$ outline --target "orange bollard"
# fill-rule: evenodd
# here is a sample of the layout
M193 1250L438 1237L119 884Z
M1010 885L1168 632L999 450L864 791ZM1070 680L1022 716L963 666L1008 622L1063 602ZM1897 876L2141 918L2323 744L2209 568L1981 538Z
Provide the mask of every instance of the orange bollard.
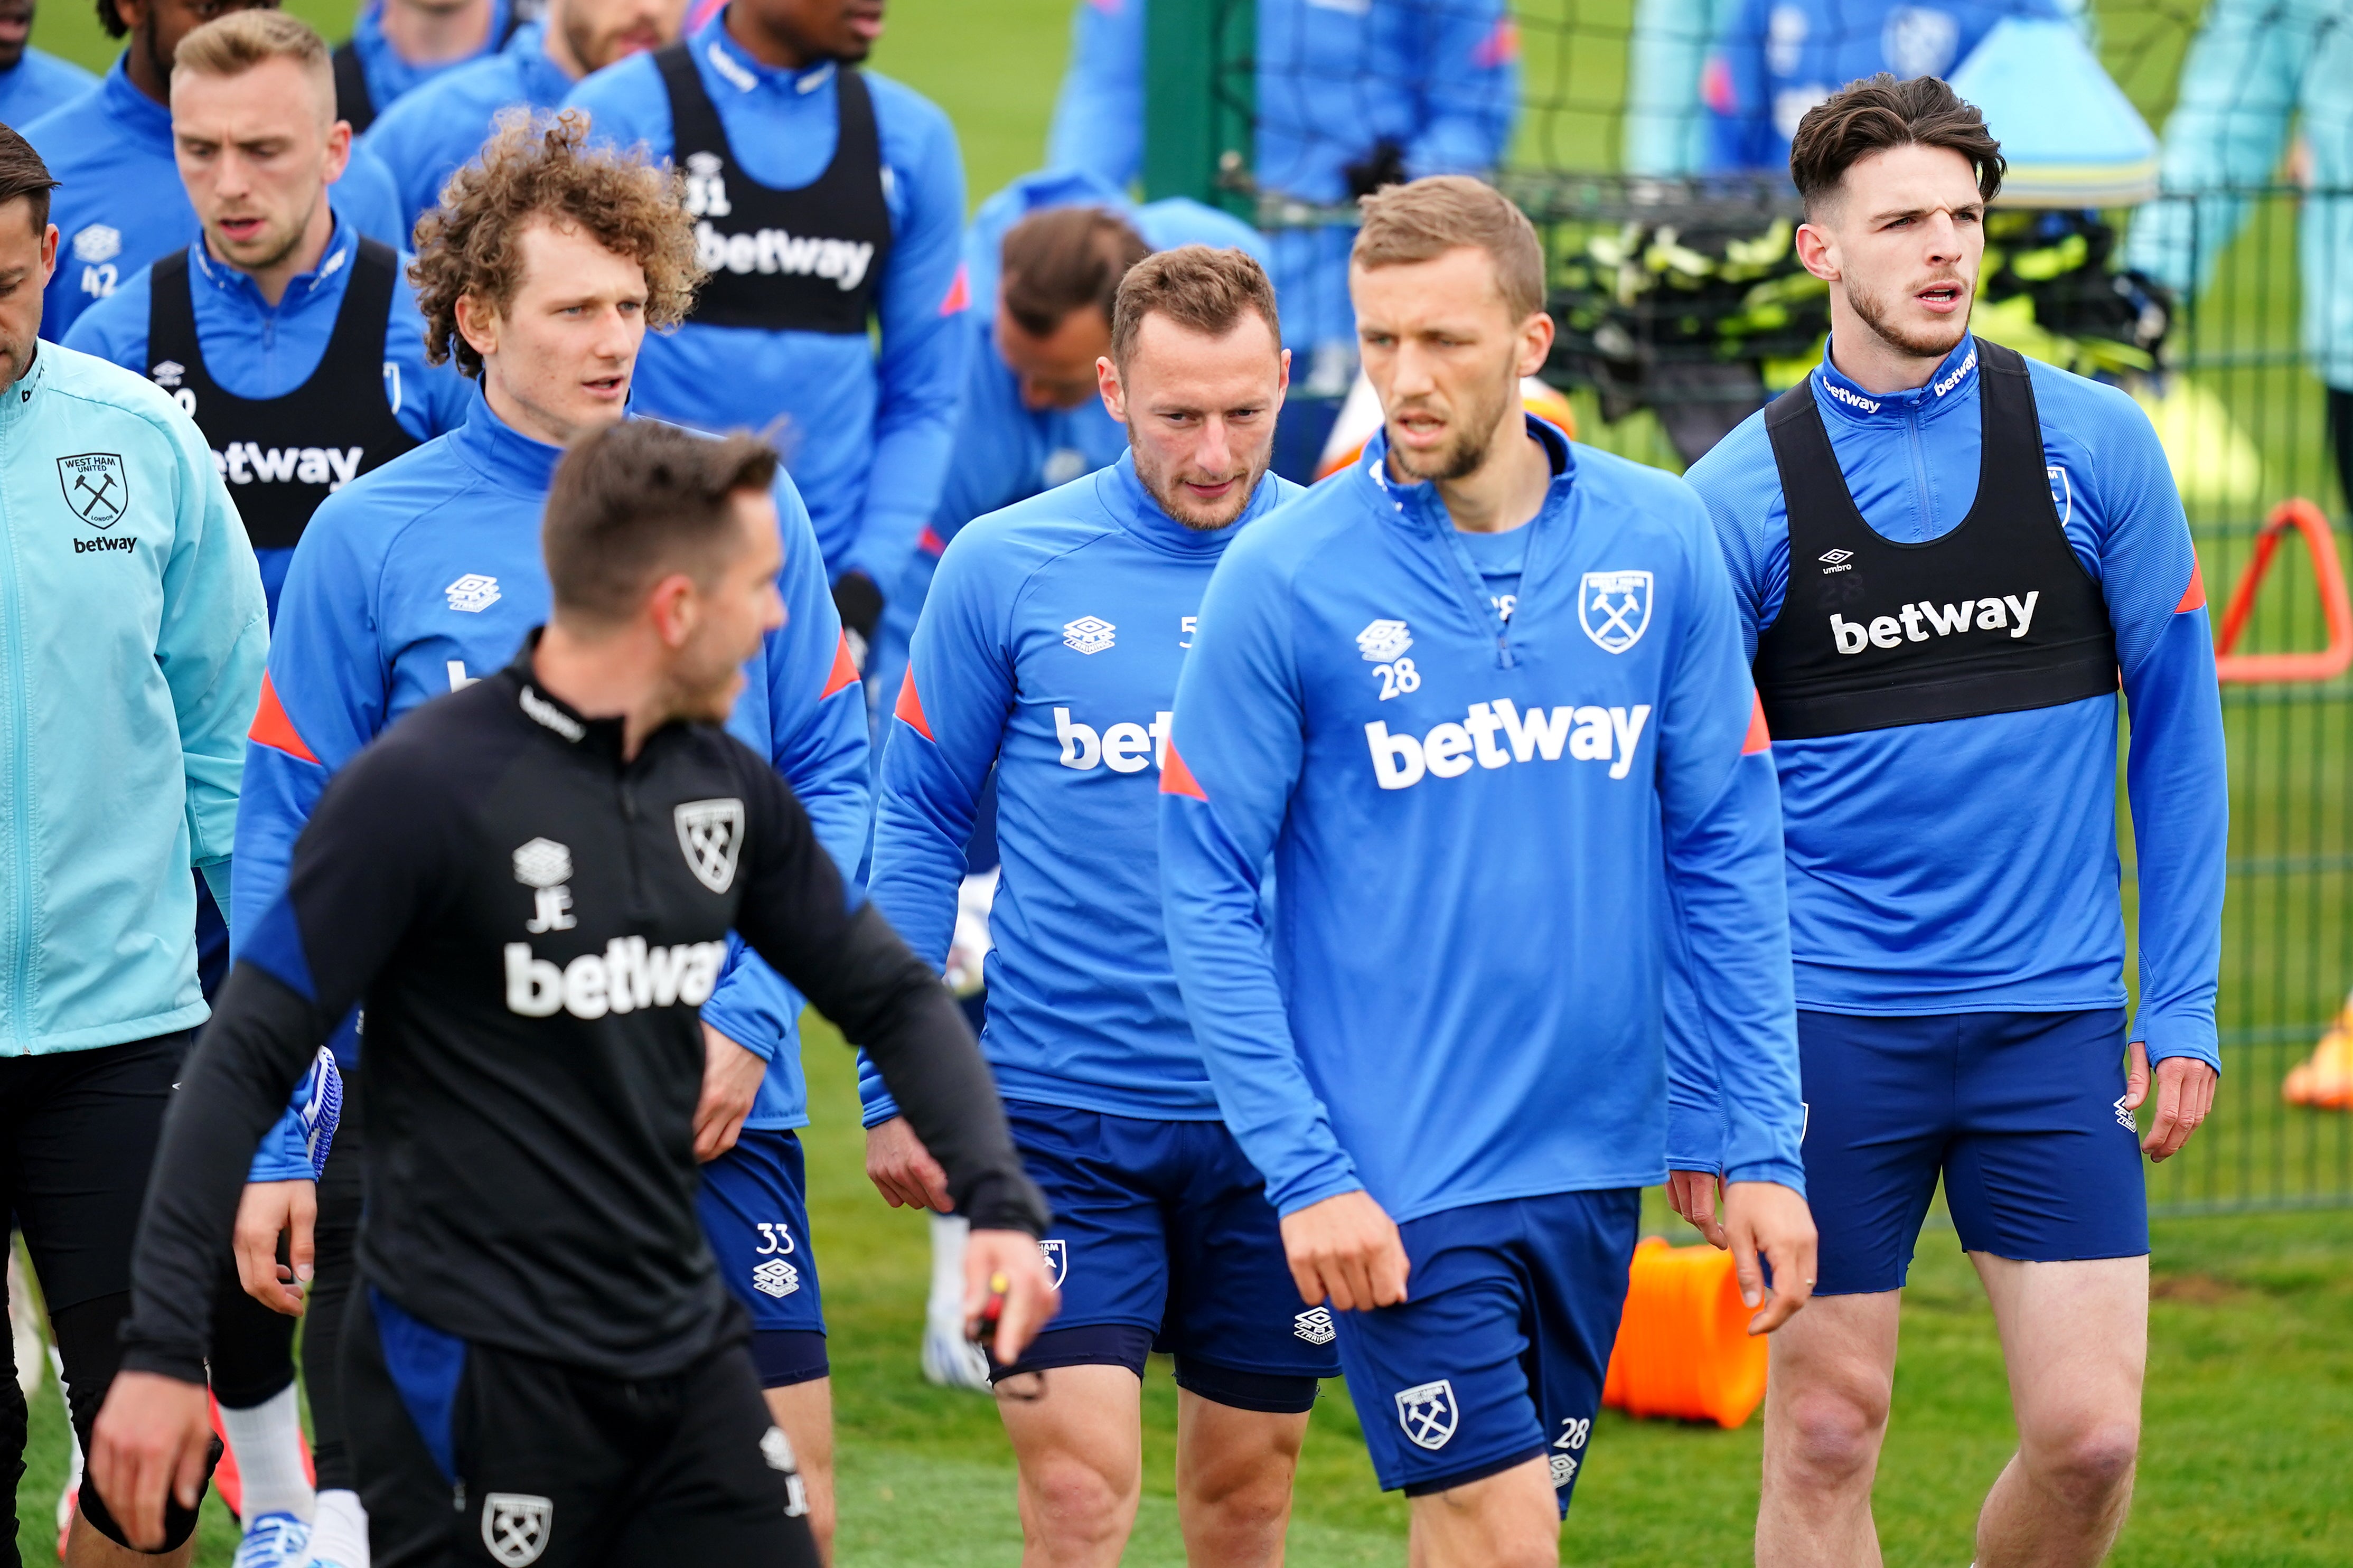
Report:
M1662 1237L1642 1239L1632 1259L1627 1300L1606 1375L1603 1404L1634 1416L1711 1420L1727 1430L1743 1425L1763 1399L1767 1375L1767 1341L1746 1332L1751 1311L1742 1301L1731 1256L1709 1247L1670 1247Z
M2353 667L2353 606L2327 516L2316 504L2297 497L2276 506L2258 536L2253 556L2228 605L2217 639L2218 679L2223 683L2315 682L2333 679ZM2233 650L2251 616L2261 586L2284 534L2293 528L2304 540L2310 554L2327 634L2327 647L2319 651L2242 655Z
M2344 1010L2321 1038L2309 1060L2291 1068L2283 1079L2282 1095L2286 1103L2319 1109L2353 1110L2353 995L2348 995Z

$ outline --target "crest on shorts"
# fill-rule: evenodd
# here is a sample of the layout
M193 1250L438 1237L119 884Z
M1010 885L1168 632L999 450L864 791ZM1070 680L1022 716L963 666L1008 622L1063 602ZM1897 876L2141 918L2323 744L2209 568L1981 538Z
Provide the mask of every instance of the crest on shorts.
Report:
M744 824L744 805L740 799L727 798L682 803L675 808L676 829L690 868L713 893L724 893L731 886L737 866Z
M1583 575L1579 591L1579 616L1584 631L1596 645L1615 655L1634 645L1645 632L1651 613L1653 576L1648 570L1589 572Z
M80 521L101 531L111 527L127 511L129 501L128 479L122 457L112 453L86 453L56 458L60 484L68 505Z
M1440 1379L1401 1391L1394 1396L1400 1426L1409 1440L1419 1447L1432 1451L1442 1448L1455 1433L1460 1408L1449 1380Z
M545 1497L494 1491L485 1496L481 1516L481 1538L491 1557L508 1568L523 1568L541 1558L552 1536L552 1501Z
M1066 1242L1060 1238L1039 1239L1039 1245L1043 1261L1048 1271L1051 1287L1060 1290L1067 1276L1068 1258Z

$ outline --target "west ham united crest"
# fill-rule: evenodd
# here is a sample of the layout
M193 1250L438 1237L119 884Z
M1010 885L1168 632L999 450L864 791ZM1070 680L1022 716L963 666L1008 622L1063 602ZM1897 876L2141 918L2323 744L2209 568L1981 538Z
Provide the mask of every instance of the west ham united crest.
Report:
M1051 1287L1060 1290L1067 1276L1068 1259L1066 1242L1060 1238L1045 1238L1039 1242L1042 1258L1049 1275Z
M480 1527L482 1542L494 1560L507 1568L525 1568L542 1556L552 1536L552 1501L545 1497L492 1491L484 1498Z
M87 453L56 458L61 486L68 506L80 521L101 531L110 528L127 512L130 502L127 474L121 456L111 453Z
M1441 1379L1398 1392L1394 1397L1400 1426L1410 1441L1430 1451L1442 1448L1454 1434L1460 1410L1449 1380Z
M1579 591L1579 622L1590 640L1609 653L1619 654L1636 644L1646 630L1652 606L1653 575L1647 570L1588 572L1583 575Z
M736 869L744 828L744 807L740 799L727 798L684 803L674 808L677 831L689 866L700 880L713 892L723 893L730 888Z

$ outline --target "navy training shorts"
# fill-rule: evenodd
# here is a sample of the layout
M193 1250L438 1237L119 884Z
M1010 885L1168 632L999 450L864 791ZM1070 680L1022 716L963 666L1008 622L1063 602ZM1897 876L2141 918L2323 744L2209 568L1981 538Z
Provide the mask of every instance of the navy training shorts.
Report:
M744 1307L753 1325L752 1351L765 1387L787 1386L829 1374L819 1282L808 1237L804 1154L797 1135L791 1130L745 1128L734 1148L703 1166L698 1212L726 1287Z
M1006 1103L1016 1145L1054 1215L1041 1247L1062 1299L1061 1310L1013 1372L1074 1364L1123 1364L1140 1374L1149 1350L1173 1353L1179 1384L1216 1402L1244 1409L1299 1413L1313 1406L1316 1380L1339 1374L1331 1312L1301 1301L1262 1179L1221 1121L1144 1119L1025 1101Z
M1629 1188L1506 1199L1434 1213L1399 1226L1409 1265L1407 1301L1371 1311L1335 1312L1348 1385L1381 1487L1418 1496L1465 1485L1544 1457L1564 1516L1588 1444L1626 1293L1640 1214L1640 1190Z
M1989 1013L1871 1017L1800 1010L1798 1020L1807 1121L1803 1148L1809 1201L1820 1237L1816 1295L1880 1292L1901 1289L1940 1174L1962 1248L2017 1260L2043 1262L2144 1256L2150 1250L2138 1130L2124 1107L2126 1016L2120 1007L2062 1013Z

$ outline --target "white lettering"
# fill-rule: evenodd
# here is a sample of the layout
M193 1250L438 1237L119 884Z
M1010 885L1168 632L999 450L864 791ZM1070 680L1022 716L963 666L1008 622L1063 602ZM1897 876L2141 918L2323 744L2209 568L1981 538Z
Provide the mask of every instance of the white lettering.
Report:
M1377 721L1366 723L1366 730L1374 762L1377 784L1384 790L1404 789L1418 784L1424 775L1426 766L1421 744L1412 735L1390 735L1383 722Z
M1141 773L1149 763L1154 738L1143 726L1131 722L1120 722L1111 726L1103 732L1102 753L1103 764L1118 773Z
M1511 700L1500 698L1469 705L1462 721L1440 721L1420 737L1392 732L1378 720L1365 726L1377 784L1383 790L1409 789L1427 776L1449 780L1468 774L1474 763L1488 771L1516 763L1560 761L1565 745L1571 761L1610 763L1609 776L1615 781L1628 778L1652 710L1647 703L1630 707L1561 706L1522 712ZM1496 740L1499 734L1509 738L1509 751Z
M1567 707L1556 707L1550 710L1534 709L1522 716L1509 699L1496 699L1492 705L1510 738L1514 760L1524 763L1539 754L1546 761L1558 761L1573 721L1573 710Z
M1618 755L1609 773L1613 781L1627 777L1630 770L1635 748L1651 710L1649 705L1636 705L1632 709L1612 708L1609 710L1609 722L1618 741Z
M2007 618L2000 599L1989 597L1978 601L1978 616L1976 629L1984 630L2001 629L2007 626Z
M243 444L231 443L222 457L226 466L227 476L230 483L239 485L250 483L251 476L247 465L246 448Z
M297 480L305 484L325 484L331 476L324 449L313 447L300 449L296 472Z
M1513 759L1495 742L1495 734L1504 727L1503 721L1488 703L1482 702L1470 705L1465 726L1472 740L1475 758L1481 767L1490 769L1499 768L1509 764Z
M1422 742L1425 764L1430 773L1440 778L1454 778L1469 771L1472 743L1469 732L1463 725L1443 721L1428 731Z
M1850 655L1862 653L1869 645L1868 634L1862 625L1845 621L1840 615L1833 614L1830 622L1839 653Z
M1903 641L1900 624L1892 616L1876 616L1871 622L1869 627L1870 637L1873 645L1884 648L1894 648Z
M255 443L248 442L243 445L258 479L265 482L281 482L293 479L300 457L300 450L296 448L272 448L266 451Z
M1968 631L1973 606L1968 600L1959 604L1939 606L1930 602L1922 602L1919 607L1939 636Z
M528 942L512 942L503 946L509 1010L524 1016L545 1017L561 1011L586 1021L649 1007L699 1006L711 995L727 949L723 941L649 947L642 936L612 938L602 953L583 953L563 966L534 956Z
M1569 751L1573 761L1608 761L1611 754L1612 736L1607 710L1593 706L1584 706L1575 710L1573 715L1577 729L1570 741Z
M1101 753L1099 734L1092 727L1071 721L1069 709L1057 707L1054 711L1057 737L1061 748L1060 760L1062 766L1080 771L1091 770L1098 764Z
M331 489L338 489L356 477L364 449L358 446L345 449L327 448L323 454L333 474Z
M608 989L610 977L604 961L596 954L587 953L575 958L564 970L564 999L565 1010L575 1016L591 1020L603 1016L608 1010Z
M2040 591L2030 591L2022 604L2016 598L2005 595L2005 603L2017 623L2010 634L2013 639L2027 637Z
M529 943L514 942L504 945L508 1005L511 1011L525 1016L547 1016L559 1010L563 1002L563 973L553 963L533 958Z
M753 274L816 277L831 280L843 293L856 290L870 271L875 247L871 243L794 235L781 229L765 228L747 233L724 234L706 220L696 225L696 255L706 270L746 276ZM701 209L712 216L724 216L728 210L723 193L714 201L705 195ZM689 180L689 212L694 213L697 205L695 182Z

